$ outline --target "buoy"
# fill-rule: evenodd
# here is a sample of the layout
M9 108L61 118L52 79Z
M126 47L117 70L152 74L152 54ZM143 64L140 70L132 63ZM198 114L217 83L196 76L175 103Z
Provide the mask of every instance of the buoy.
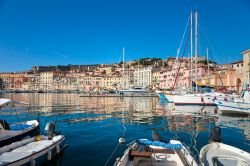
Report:
M41 135L37 135L35 138L36 141L41 141L42 140L42 136Z
M123 138L119 138L119 143L121 144L123 144L127 141Z
M201 97L201 102L205 103L204 102L204 98L202 97Z

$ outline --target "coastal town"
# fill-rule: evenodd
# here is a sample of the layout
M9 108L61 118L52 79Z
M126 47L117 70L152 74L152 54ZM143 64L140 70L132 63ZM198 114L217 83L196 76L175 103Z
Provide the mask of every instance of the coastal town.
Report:
M170 1L162 0L154 1L126 0L90 1L46 0L0 1L0 16L1 20L0 37L0 54L1 58L0 73L0 166L69 166L73 165L94 166L234 166L250 166L250 47L249 42L250 28L250 4L248 0L236 1L220 0L188 1L182 0Z
M198 56L197 63L197 73L194 67L195 61L190 58L181 58L169 57L165 59L155 58L143 58L138 60L128 61L112 64L79 65L55 66L34 66L29 70L21 72L4 72L0 73L0 90L7 92L79 92L98 92L106 90L109 91L123 89L128 89L132 87L144 87L153 90L170 90L176 87L191 87L196 74L197 78L196 84L203 86L207 86L217 88L225 88L230 91L239 92L244 87L249 86L250 78L250 49L246 49L239 54L242 54L242 59L228 64L218 64L215 62L210 60L205 56Z

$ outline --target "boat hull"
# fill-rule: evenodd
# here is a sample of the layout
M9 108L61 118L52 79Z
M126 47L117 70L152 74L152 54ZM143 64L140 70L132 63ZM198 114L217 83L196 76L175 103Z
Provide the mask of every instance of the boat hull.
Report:
M178 95L165 95L166 99L175 103L175 105L191 105L208 106L216 106L215 100L221 100L232 101L234 100L234 96L231 96L229 95L216 92L214 93L196 94Z
M203 147L202 148L200 151L200 157L199 155L201 165L203 166L222 165L227 165L231 166L236 165L250 165L250 157L249 159L250 154L249 153L235 147L221 143L215 142L212 143L207 145Z
M250 103L244 103L234 102L226 101L216 100L215 102L219 109L223 114L237 114L246 115L250 115Z
M40 125L38 121L34 120L34 126L30 127L30 128L18 131L19 130L15 131L6 131L9 133L11 132L10 136L1 138L0 136L0 147L2 147L6 145L8 145L14 142L19 141L26 137L32 137L37 135L40 134ZM4 134L7 135L3 129L1 132L0 130L0 134ZM20 122L22 123L18 123L18 124L27 123L25 122ZM33 121L29 121L27 122L31 122Z
M65 137L61 135L58 135L61 137L56 140L53 140L51 145L45 147L38 150L31 151L33 152L28 155L24 155L23 157L17 157L16 160L12 161L13 162L8 161L8 157L4 157L4 153L3 152L0 156L0 159L2 159L2 162L0 162L0 166L4 165L8 166L27 165L39 165L47 161L50 161L54 156L58 154L63 150L64 150L63 143L65 139ZM30 152L30 148L27 148L27 153L29 153ZM14 153L22 152L20 150L15 152ZM37 148L33 146L35 149ZM16 149L12 150L15 151ZM10 154L12 152L11 150ZM39 140L38 143L39 145ZM25 144L24 146L26 146Z

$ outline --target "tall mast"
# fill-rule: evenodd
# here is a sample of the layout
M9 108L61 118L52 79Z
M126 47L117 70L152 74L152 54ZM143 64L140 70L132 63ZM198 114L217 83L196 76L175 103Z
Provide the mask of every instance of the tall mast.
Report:
M131 61L129 61L128 74L128 88L130 88L130 71Z
M207 59L207 63L208 67L207 77L209 80L209 86L210 84L210 74L209 61L208 57L209 51L208 53L208 48L206 48Z
M125 87L125 50L124 46L122 50L123 58L123 85L122 86L124 87L122 87L124 91Z
M193 78L193 14L191 11L190 18L190 52L191 60L190 58L191 62L191 75L190 79L191 83L191 92L193 92L192 84Z
M137 82L137 86L139 87L141 82L140 78L139 67L139 61L141 60L138 60L138 67L137 72L138 70L137 75L137 79L138 77ZM140 81L139 82L139 80L140 80Z
M195 12L195 77L196 89L196 93L198 92L197 85L198 76L196 75L198 75L197 70L197 66L198 52L198 14L199 13Z

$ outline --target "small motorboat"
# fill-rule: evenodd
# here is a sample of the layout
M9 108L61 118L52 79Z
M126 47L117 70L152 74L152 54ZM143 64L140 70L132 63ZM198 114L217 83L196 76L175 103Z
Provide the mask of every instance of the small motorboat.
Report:
M247 91L242 91L240 98L237 98L233 101L229 101L215 100L215 102L217 106L222 113L223 114L237 114L246 115L250 115L250 94L249 90L245 90Z
M200 151L200 160L203 166L219 166L217 165L226 166L249 166L250 164L250 153L247 152L232 146L221 143L215 142L213 142L203 147Z
M185 166L198 166L197 162L195 160L191 155L189 151L180 141L176 140L172 140L171 139L169 143L165 143L154 131L153 136L153 140L143 139L139 139L134 143L127 149L122 157L117 159L114 165L117 166L133 166L131 165L140 166L147 166L151 165L158 166L172 165Z
M40 134L40 129L38 120L34 120L17 123L9 125L5 120L0 120L0 147L10 144L13 142L19 141L26 137L32 137L36 135Z
M38 134L40 134L40 129L38 120L33 120L22 122L11 124L7 124L9 123L5 120L1 120L0 118L0 147L7 145L13 143L11 142L19 141L25 137L32 137ZM15 102L9 99L2 99L1 97L0 102L0 108L11 106L13 106ZM19 103L24 103L22 102L16 102Z
M4 166L6 165L10 166L25 165L29 165L34 166L39 165L47 161L49 161L55 156L65 149L68 146L64 146L63 141L64 143L65 137L66 136L61 135L54 131L55 127L55 123L48 123L46 126L45 131L46 129L47 136L42 135L44 136L39 135L31 138L16 142L13 143L0 148L0 166Z
M209 137L209 144L202 147L200 151L199 159L202 166L249 166L250 164L250 153L247 152L232 146L221 143L221 131L220 127L215 127L211 133Z

